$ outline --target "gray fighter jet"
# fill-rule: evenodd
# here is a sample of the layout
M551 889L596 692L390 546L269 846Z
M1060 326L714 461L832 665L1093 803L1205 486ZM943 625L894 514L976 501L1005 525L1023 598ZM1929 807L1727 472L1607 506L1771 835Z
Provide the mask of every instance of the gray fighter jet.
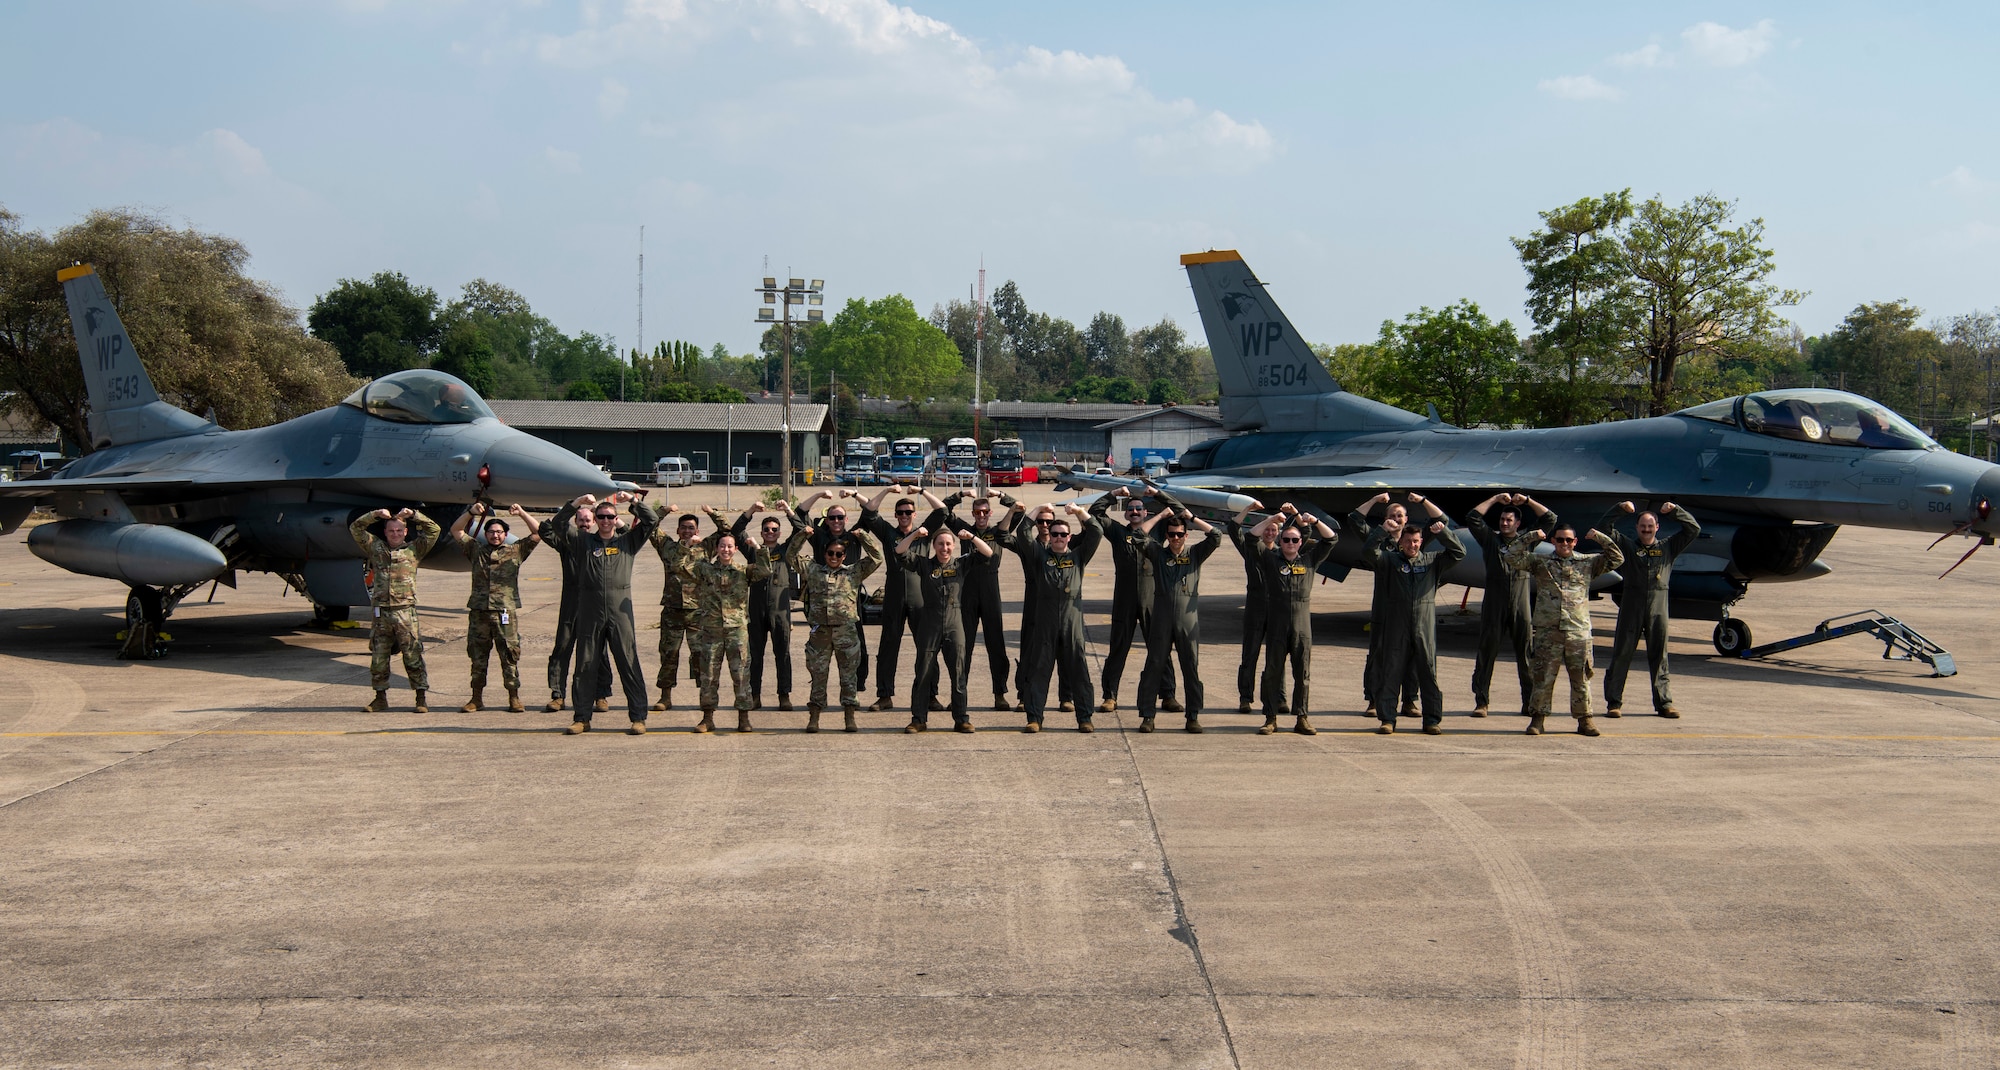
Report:
M1223 423L1234 435L1201 443L1181 456L1179 473L1164 480L1188 504L1217 514L1242 509L1252 497L1274 506L1287 499L1336 518L1383 490L1418 491L1436 499L1454 518L1499 490L1524 491L1584 529L1618 501L1676 502L1699 516L1703 533L1673 568L1671 595L1675 615L1717 621L1714 644L1726 655L1750 646L1749 628L1729 612L1751 583L1808 579L1831 571L1818 557L1843 523L1968 536L1976 548L1994 542L1993 502L2000 499L2000 466L1948 452L1886 407L1859 395L1824 389L1773 390L1699 405L1667 416L1567 428L1497 431L1460 428L1346 392L1330 375L1236 252L1212 251L1182 256L1219 375ZM1452 572L1450 583L1482 584L1482 556L1474 554ZM1348 539L1328 567L1338 579L1356 562L1359 547ZM1069 484L1112 490L1128 481L1070 474Z
M27 539L34 554L68 571L120 581L131 587L127 617L155 631L180 598L216 579L233 586L237 570L273 572L310 599L320 620L339 620L368 599L360 557L347 525L364 510L420 505L446 526L475 498L548 509L586 493L606 494L635 485L612 481L594 465L554 445L504 426L472 388L450 375L428 370L405 371L375 379L335 406L262 429L230 431L160 400L94 269L79 265L60 272L87 385L94 451L45 478L0 484L0 533L13 533L38 504L66 519L34 528ZM424 565L463 571L466 561L441 543Z

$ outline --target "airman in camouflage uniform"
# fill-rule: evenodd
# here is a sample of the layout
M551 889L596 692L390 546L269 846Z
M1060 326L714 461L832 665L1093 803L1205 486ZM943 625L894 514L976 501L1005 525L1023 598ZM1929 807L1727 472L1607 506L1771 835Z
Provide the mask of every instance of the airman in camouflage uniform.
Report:
M406 508L392 515L386 508L361 515L350 524L350 534L362 550L371 578L370 594L375 616L370 638L370 674L375 696L364 712L381 712L387 710L387 690L390 678L389 659L392 652L401 650L404 667L415 696L414 712L427 713L427 675L416 614L416 574L419 563L442 535L441 527L420 512ZM385 522L383 536L373 535L368 528L379 520ZM408 537L414 527L415 538Z
M713 554L694 561L693 570L697 585L697 632L694 640L700 659L700 707L703 715L695 731L712 732L714 713L719 701L719 676L724 659L728 664L738 718L737 731L744 734L753 730L749 718L752 697L744 673L744 653L748 643L748 615L752 582L768 578L768 568L738 553L734 535L720 534Z
M661 663L656 680L661 697L650 709L660 711L672 708L671 692L678 681L680 650L684 642L689 649L689 677L698 681L701 675L698 647L694 634L698 596L692 565L702 555L698 517L684 514L676 524L676 533L670 535L663 524L653 532L651 544L661 558L666 574L661 606L659 652ZM677 512L679 507L670 505L665 512Z
M468 609L467 649L470 666L471 697L460 712L476 712L483 709L483 691L487 682L490 653L497 649L510 712L526 712L520 699L519 570L540 540L533 520L518 503L508 511L528 525L529 535L510 545L506 540L511 528L505 521L491 515L485 503L475 502L454 524L450 532L454 543L470 561L472 575ZM483 517L480 537L475 538L466 531L473 519Z
M822 550L823 563L813 561L810 528L801 525L786 546L794 569L804 580L810 629L806 659L811 681L807 732L818 732L819 718L826 704L829 662L837 660L845 731L858 732L856 670L863 651L859 628L861 581L883 566L883 553L872 537L857 533L852 540L830 540ZM862 560L858 565L847 564L847 547L852 542L860 545Z
M1576 719L1578 735L1595 736L1600 732L1592 725L1588 681L1591 674L1592 642L1588 603L1590 584L1595 578L1620 566L1624 557L1611 538L1593 529L1587 537L1606 549L1600 554L1577 553L1575 529L1563 524L1551 533L1555 552L1551 557L1534 554L1534 546L1544 538L1541 530L1530 531L1516 541L1506 558L1508 566L1529 573L1539 584L1533 612L1534 632L1531 657L1535 686L1527 735L1541 735L1551 707L1557 672L1567 668L1571 690L1571 712Z

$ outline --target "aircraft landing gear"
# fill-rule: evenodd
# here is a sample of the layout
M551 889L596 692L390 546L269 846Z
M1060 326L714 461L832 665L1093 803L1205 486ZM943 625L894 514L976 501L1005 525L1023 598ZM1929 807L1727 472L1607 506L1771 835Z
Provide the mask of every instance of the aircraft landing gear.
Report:
M165 595L157 588L141 585L131 586L126 607L126 627L124 641L117 656L121 659L156 659L164 656L165 651L160 637L169 608Z
M312 624L317 627L329 627L338 622L347 621L350 616L350 606L337 606L314 603Z
M1740 652L1750 647L1752 642L1751 630L1745 621L1731 617L1725 617L1715 627L1712 638L1716 651L1726 657L1740 657Z

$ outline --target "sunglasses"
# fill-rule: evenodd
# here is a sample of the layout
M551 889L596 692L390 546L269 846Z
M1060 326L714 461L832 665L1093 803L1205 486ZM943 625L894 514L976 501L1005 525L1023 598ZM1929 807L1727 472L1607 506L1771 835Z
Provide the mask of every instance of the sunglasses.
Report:
M1574 538L1566 538L1561 537L1551 540L1555 543L1560 544L1575 544L1578 540Z
M914 510L906 509L898 509L894 511L894 515L901 516L910 516L914 515Z
M1057 532L1052 532L1050 537L1053 539L1056 538L1061 538L1066 539L1070 537L1070 533L1066 531L1061 531Z
M1281 539L1280 542L1291 543L1301 543L1302 539L1299 537L1293 537L1289 536Z
M616 513L599 513L594 515L596 519L602 521L607 520L614 521L618 518Z

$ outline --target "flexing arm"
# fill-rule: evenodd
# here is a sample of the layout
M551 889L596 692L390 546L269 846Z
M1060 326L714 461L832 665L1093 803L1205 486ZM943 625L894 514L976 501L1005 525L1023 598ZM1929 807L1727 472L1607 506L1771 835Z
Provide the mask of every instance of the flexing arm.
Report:
M1681 524L1681 530L1668 540L1666 550L1669 560L1675 559L1699 537L1701 528L1695 517L1685 509L1673 503L1663 503L1662 511Z
M410 545L418 559L426 556L442 535L442 528L420 511L411 510L408 518L411 534Z

